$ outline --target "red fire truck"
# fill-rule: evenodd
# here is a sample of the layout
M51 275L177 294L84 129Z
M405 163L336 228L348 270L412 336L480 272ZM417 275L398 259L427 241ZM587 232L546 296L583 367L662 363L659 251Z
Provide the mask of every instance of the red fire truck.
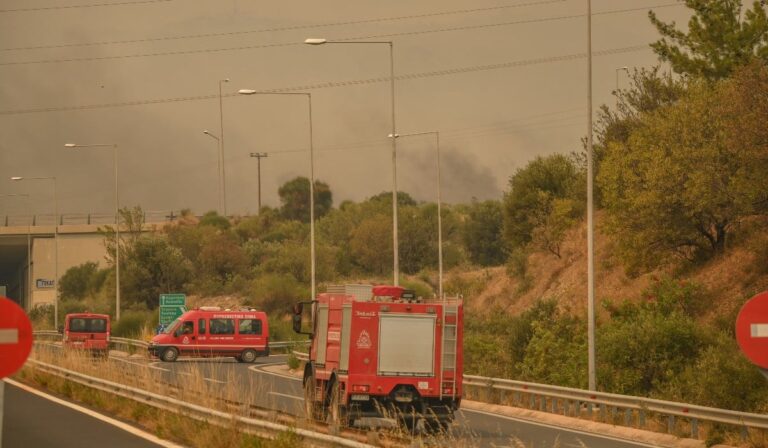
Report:
M299 303L294 307L293 328L296 332L309 335L312 343L303 378L304 384L305 409L309 418L328 421L335 425L352 425L356 419L367 417L395 417L401 425L411 433L422 419L427 431L436 432L448 429L461 402L463 370L463 305L459 299L422 299L409 290L394 286L346 285L330 287L313 301ZM301 329L304 304L312 305L312 331L306 332Z

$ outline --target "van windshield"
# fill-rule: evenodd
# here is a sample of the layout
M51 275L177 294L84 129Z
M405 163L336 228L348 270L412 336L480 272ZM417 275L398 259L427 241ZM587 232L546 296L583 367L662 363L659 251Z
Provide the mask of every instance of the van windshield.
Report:
M172 334L178 326L180 322L180 318L177 318L168 325L163 332L165 334Z
M69 324L69 331L77 333L105 333L107 330L107 323L105 318L71 318Z

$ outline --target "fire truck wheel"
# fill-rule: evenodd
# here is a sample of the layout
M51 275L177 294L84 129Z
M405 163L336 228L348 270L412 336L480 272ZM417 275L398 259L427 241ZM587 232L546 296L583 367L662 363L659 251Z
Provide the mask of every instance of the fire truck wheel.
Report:
M310 420L317 420L322 421L324 418L324 413L322 409L315 400L315 396L316 392L315 387L315 379L313 375L306 378L304 385L304 397L305 415Z
M162 360L166 362L173 362L177 360L178 356L178 351L177 349L173 347L169 347L164 350L162 354Z
M246 349L241 353L240 358L241 362L248 363L252 363L256 360L257 356L256 352L254 350L250 349Z
M328 411L328 422L331 426L340 427L347 426L348 424L346 409L342 404L340 388L338 381L333 382L330 395L330 401Z

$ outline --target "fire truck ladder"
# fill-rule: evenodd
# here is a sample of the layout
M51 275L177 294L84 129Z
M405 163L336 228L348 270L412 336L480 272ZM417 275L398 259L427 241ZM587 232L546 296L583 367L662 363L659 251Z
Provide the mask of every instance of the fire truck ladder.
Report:
M450 383L451 398L455 398L456 390L456 370L457 340L458 304L445 302L443 306L442 320L443 324L442 353L442 363L440 371L440 398L443 399L445 387ZM445 376L449 376L448 380L444 381Z

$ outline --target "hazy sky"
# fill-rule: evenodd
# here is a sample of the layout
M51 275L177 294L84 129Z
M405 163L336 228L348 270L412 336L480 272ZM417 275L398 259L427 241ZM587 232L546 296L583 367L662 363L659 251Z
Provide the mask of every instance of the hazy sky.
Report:
M277 188L288 179L309 173L307 110L303 96L232 96L240 88L311 91L313 99L316 177L330 184L336 204L347 198L357 201L391 188L390 116L389 57L387 45L302 45L304 38L393 40L395 53L397 132L441 131L444 201L455 202L501 197L510 175L536 156L578 149L586 128L586 0L463 0L311 1L181 0L157 1L92 0L2 0L0 10L0 194L30 192L35 213L49 213L51 189L47 182L10 182L10 176L57 176L62 213L110 212L114 205L111 149L64 150L63 143L118 143L121 205L140 205L148 211L190 207L198 213L217 207L217 142L202 133L205 128L219 135L218 79L231 78L224 86L224 149L229 213L256 211L256 161L247 155L255 151L270 153L262 162L263 203L278 205ZM594 104L612 103L618 66L641 67L657 63L647 45L658 37L646 15L654 8L662 19L686 23L688 10L675 0L593 0ZM436 199L436 174L433 137L427 136L398 140L398 188L424 201ZM20 202L0 197L0 215L24 212ZM619 73L619 85L626 86L626 74ZM318 87L335 81L336 87Z

